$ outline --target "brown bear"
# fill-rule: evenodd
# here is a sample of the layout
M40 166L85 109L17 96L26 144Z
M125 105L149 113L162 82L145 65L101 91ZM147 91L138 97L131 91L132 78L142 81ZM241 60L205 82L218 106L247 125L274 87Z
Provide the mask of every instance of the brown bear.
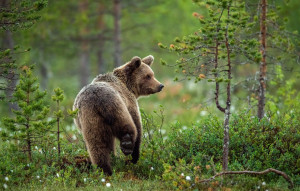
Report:
M82 134L92 163L102 168L105 174L112 175L112 170L110 160L110 154L114 149L115 138L120 139L120 148L125 155L132 154L132 163L137 163L139 157L142 129L141 119L137 99L141 96L153 94L161 91L164 86L159 81L155 79L153 71L150 67L153 62L154 57L150 55L142 59L138 57L134 57L127 63L119 67L114 69L112 73L102 74L98 75L91 83L83 88L78 94L74 103L73 109L79 109L75 122Z

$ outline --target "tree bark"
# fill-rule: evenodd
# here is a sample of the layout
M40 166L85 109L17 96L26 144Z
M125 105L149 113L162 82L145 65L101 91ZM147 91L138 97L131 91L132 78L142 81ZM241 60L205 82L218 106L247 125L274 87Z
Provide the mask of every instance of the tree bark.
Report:
M103 53L105 44L105 40L103 32L105 29L105 23L103 18L104 14L105 7L103 3L99 3L99 10L98 25L98 29L100 34L99 37L99 41L97 54L98 68L98 72L101 74L106 72L106 67L105 62L103 58Z
M39 57L40 67L39 66L41 78L41 88L44 90L46 90L48 85L49 73L46 59L44 57L44 52L45 52L43 47L40 47L39 54L38 53Z
M115 66L117 67L122 65L121 54L121 25L120 21L121 17L121 0L114 0L113 14L114 16L114 44L115 48L114 53L114 58Z
M266 81L266 73L267 69L266 56L266 35L267 31L266 22L267 4L267 0L261 0L261 8L260 27L260 44L261 42L260 50L262 57L260 65L260 69L259 86L259 94L258 107L258 111L257 115L259 119L262 119L264 116L265 101Z
M88 84L89 82L90 68L89 63L90 65L89 54L89 45L87 41L83 39L81 43L80 61L80 72L79 70L80 76L80 87L82 87Z
M48 70L46 61L42 60L41 61L40 71L42 79L41 80L41 88L45 90L47 89L49 76L48 74Z
M229 133L229 123L230 119L231 95L231 81L232 77L231 75L232 69L230 55L230 50L228 36L228 22L227 25L225 35L225 43L227 55L227 68L228 66L227 75L227 82L226 95L227 97L225 110L224 111L222 109L223 109L225 109L220 106L222 108L220 110L222 111L224 112L224 123L223 127L224 129L223 148L223 156L222 167L223 171L227 171L228 169L228 164L229 158L228 160L229 152L229 138L230 140ZM230 6L228 6L227 11L228 19L229 21L230 13Z
M81 88L89 83L90 69L89 49L89 43L87 39L86 40L86 36L88 32L88 28L85 23L84 22L80 32L81 37L80 52L80 65L79 69L80 79L80 88ZM86 14L88 7L88 1L86 0L82 0L80 3L79 7L81 15L82 14Z
M28 156L30 163L32 160L31 145L31 141L30 126L30 119L28 115L26 118L26 128L27 140L26 138L27 146L27 150ZM27 97L26 101L27 107L30 103L30 88L28 85L27 90Z

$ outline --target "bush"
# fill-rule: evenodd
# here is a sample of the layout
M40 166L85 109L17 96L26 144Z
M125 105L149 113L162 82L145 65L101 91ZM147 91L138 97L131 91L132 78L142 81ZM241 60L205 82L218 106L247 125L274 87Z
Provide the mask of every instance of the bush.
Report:
M300 170L300 120L299 113L292 112L282 115L275 115L271 118L266 117L259 121L259 119L248 114L233 115L230 127L230 151L229 156L230 170L255 170L260 171L269 168L274 168L285 172L293 178L296 184L300 184L300 178L299 174ZM167 150L171 152L176 160L183 159L189 163L193 163L200 166L207 174L206 165L216 164L217 171L221 169L223 137L223 131L221 121L210 115L209 117L183 131L181 125L177 123L173 127L168 139L165 144ZM268 175L268 177L275 178L275 175ZM173 161L172 165L176 164Z

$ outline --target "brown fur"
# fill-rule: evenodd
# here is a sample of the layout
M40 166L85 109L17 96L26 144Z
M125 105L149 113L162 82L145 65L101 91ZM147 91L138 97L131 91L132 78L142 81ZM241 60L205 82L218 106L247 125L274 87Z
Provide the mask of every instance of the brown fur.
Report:
M92 162L102 168L106 174L111 175L112 171L110 163L110 153L115 149L114 141L116 137L120 140L121 150L126 155L131 154L133 163L137 162L139 158L139 149L141 141L142 128L137 98L141 96L152 94L161 91L164 86L154 78L154 73L150 67L153 62L153 56L149 55L141 60L139 57L133 57L131 61L117 68L111 73L99 75L88 85L83 88L76 97L73 108L79 110L75 123L82 133Z

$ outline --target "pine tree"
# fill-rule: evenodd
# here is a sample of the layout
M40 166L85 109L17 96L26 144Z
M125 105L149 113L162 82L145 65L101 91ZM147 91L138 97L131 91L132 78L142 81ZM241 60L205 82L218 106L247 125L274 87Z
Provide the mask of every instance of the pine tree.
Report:
M16 87L16 91L14 92L12 101L18 104L19 110L13 110L14 115L15 113L15 118L4 118L3 123L7 130L2 133L2 137L8 140L18 140L19 148L26 148L22 151L27 152L29 161L32 161L32 146L42 140L50 129L54 121L48 120L49 106L45 105L44 99L46 95L46 91L39 91L39 85L37 82L37 78L33 76L32 67L23 66L20 76L20 80L18 85Z
M249 33L254 23L249 20L249 16L245 9L245 5L243 1L224 0L210 0L204 1L194 0L195 3L204 7L208 12L208 17L195 12L192 14L200 21L200 29L193 34L180 38L175 38L174 43L170 45L169 50L179 53L182 57L176 63L176 72L182 74L189 80L194 79L195 83L204 80L215 83L215 102L216 106L224 115L224 121L223 166L223 170L227 172L228 166L229 142L229 124L231 113L230 111L232 98L232 84L235 79L232 72L235 65L245 62L258 64L261 59L261 55L258 48L259 43L257 39L251 38L244 38L245 34ZM168 47L160 43L158 45L162 48L168 48ZM222 87L226 96L221 96ZM223 97L225 104L222 105L220 101ZM174 81L178 81L178 77L175 77ZM161 64L166 65L163 60Z
M58 152L58 156L60 156L61 149L60 144L60 132L61 134L60 126L60 122L61 120L64 116L62 110L60 108L60 104L64 99L63 89L62 91L60 88L55 88L54 91L55 95L52 95L52 100L56 102L57 106L57 108L54 114L56 118L57 128L57 144Z

